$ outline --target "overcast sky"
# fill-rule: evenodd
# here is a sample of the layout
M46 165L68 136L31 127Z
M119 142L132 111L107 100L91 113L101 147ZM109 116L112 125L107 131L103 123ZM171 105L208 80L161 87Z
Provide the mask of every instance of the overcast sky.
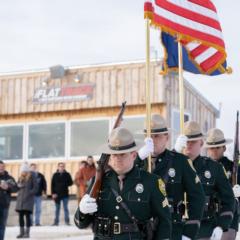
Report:
M144 0L94 0L90 1L76 0L10 0L0 2L0 27L1 31L0 58L0 72L6 72L46 68L58 64L68 66L110 62L126 61L144 59L145 53L145 32L143 16L143 6ZM210 101L218 108L218 103L222 103L221 117L218 121L218 126L224 130L227 137L233 137L236 111L240 106L240 78L240 34L238 25L240 21L240 0L214 0L222 27L228 56L228 65L232 67L234 71L232 75L225 75L218 77L204 77L184 73L185 77ZM162 50L157 40L158 34L152 30L152 40L151 45L158 50L158 57L162 56Z

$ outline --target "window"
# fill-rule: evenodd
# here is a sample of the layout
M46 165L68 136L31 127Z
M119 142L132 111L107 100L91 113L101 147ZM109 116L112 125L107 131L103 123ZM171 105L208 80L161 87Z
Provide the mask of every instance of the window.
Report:
M71 128L70 132L71 136L70 155L72 157L84 156L89 155L97 155L101 154L98 149L103 144L107 142L109 131L109 120L107 119L100 119L98 120L91 120L85 121L71 122Z
M0 127L0 159L7 159L5 160L14 159L22 159L23 157L23 126L7 126L5 127Z
M177 138L179 136L180 132L180 114L178 110L173 109L172 112L172 125L171 138L172 148L173 148ZM184 113L184 122L189 121L190 119L190 114L188 113Z
M65 157L65 123L49 123L45 124L39 124L29 125L29 138L28 157L33 159L40 158L48 158Z

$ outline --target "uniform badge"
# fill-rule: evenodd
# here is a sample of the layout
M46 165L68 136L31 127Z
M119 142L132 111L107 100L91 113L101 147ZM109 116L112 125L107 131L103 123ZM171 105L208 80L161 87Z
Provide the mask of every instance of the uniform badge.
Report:
M165 184L162 179L158 179L158 183L160 192L165 196L166 196L166 191Z
M176 173L174 168L170 168L168 171L168 175L171 177L175 177Z
M212 178L211 177L211 172L207 170L206 172L205 170L204 176L208 179Z
M144 189L143 185L139 183L139 184L136 185L135 189L137 193L143 193Z

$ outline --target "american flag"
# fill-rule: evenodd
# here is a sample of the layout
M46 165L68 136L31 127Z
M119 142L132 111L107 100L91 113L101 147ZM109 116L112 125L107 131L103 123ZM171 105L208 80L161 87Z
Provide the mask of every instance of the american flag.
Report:
M226 54L222 31L218 18L215 6L213 4L210 0L155 0L154 3L147 1L144 6L145 17L149 18L153 26L161 28L162 31L171 35L174 37L180 36L183 45L187 53L189 60L193 63L200 73L210 75L214 72L218 71L217 74L226 72Z

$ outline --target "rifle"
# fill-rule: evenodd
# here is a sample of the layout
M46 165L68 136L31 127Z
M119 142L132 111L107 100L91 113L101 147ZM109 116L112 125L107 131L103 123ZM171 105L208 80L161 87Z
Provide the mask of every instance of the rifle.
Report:
M234 145L233 162L233 167L232 180L232 184L233 186L237 184L238 167L239 159L239 111L237 111L236 126L235 134Z
M98 162L97 171L96 169L95 179L92 187L90 192L90 196L93 198L97 198L99 194L100 188L101 190L102 180L103 176L108 166L108 163L110 156L111 155L102 153ZM114 125L113 128L114 129L120 126L121 123L123 119L122 118L123 115L126 107L126 102L127 101L123 102L121 108Z

